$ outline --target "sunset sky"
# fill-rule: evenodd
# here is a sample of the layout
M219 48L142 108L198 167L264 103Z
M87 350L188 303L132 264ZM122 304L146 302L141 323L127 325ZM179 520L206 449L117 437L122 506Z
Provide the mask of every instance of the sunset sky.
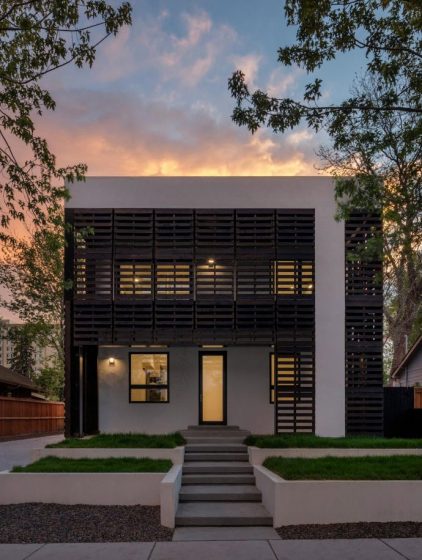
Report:
M122 30L116 38L110 38L100 48L97 59L92 69L80 70L68 67L52 74L48 81L57 101L56 113L45 116L42 128L62 163L86 162L91 175L316 175L314 150L327 139L302 128L281 136L264 131L253 136L233 124L230 118L233 103L227 88L227 79L236 68L243 68L251 85L271 91L276 96L299 96L308 77L296 68L283 68L277 62L277 47L293 42L295 30L286 27L281 0L142 0L134 2L133 26ZM359 60L351 56L342 56L339 60L328 65L321 74L325 80L326 100L330 102L346 95L354 74L359 70Z
M38 132L47 138L61 165L83 162L88 165L88 175L317 175L315 149L329 141L323 133L317 135L303 127L279 136L265 130L253 135L233 124L230 117L234 105L227 88L227 80L234 70L240 68L245 72L250 85L269 91L275 96L299 97L310 77L297 68L283 68L277 61L277 49L294 41L295 29L286 27L282 0L137 0L133 2L133 25L101 45L93 68L82 70L68 66L49 75L44 84L52 93L57 103L56 112L45 113L38 123ZM354 75L359 72L362 60L355 55L341 55L337 60L323 67L319 74L324 80L324 101L330 103L343 99L347 94ZM8 312L0 308L0 316L11 316Z

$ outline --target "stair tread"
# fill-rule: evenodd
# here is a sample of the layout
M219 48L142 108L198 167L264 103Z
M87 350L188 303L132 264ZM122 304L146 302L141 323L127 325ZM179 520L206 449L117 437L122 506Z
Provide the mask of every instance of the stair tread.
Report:
M204 473L200 474L186 474L182 476L182 484L189 486L200 484L229 484L234 485L251 484L255 484L255 478L253 474L247 474L237 473L231 474L219 473L215 474L211 473Z
M190 467L199 467L208 468L217 467L215 468L224 467L240 467L244 468L246 466L252 468L250 464L244 461L190 461L188 465Z
M261 494L259 490L252 484L248 485L242 484L237 485L225 484L199 484L197 485L182 485L180 494L188 493L193 494L209 493L222 494L226 493L229 494L242 494L246 493L251 494Z
M179 504L176 514L176 518L187 517L207 518L218 517L237 517L271 518L270 514L261 503L251 502L185 502Z

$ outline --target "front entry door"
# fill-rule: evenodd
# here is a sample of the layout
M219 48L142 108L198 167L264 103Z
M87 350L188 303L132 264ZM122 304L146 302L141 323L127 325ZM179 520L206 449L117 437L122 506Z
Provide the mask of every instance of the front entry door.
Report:
M226 352L199 352L199 424L226 424Z

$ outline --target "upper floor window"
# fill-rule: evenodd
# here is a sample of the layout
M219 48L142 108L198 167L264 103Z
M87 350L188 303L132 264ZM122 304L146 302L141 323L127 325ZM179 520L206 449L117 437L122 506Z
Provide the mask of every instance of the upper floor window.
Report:
M156 266L156 296L188 296L193 293L192 284L192 280L191 265L187 263L158 263Z
M152 294L152 265L149 263L123 263L119 265L118 270L117 289L118 295L137 296L148 296Z
M278 260L274 262L275 291L275 295L312 295L314 292L314 267L312 261L290 260Z

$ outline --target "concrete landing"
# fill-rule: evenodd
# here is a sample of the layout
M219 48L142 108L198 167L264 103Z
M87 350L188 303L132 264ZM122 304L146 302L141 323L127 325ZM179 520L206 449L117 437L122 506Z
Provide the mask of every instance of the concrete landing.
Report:
M275 529L271 527L252 527L184 527L176 528L173 535L173 541L238 541L269 540L279 540L280 538Z

